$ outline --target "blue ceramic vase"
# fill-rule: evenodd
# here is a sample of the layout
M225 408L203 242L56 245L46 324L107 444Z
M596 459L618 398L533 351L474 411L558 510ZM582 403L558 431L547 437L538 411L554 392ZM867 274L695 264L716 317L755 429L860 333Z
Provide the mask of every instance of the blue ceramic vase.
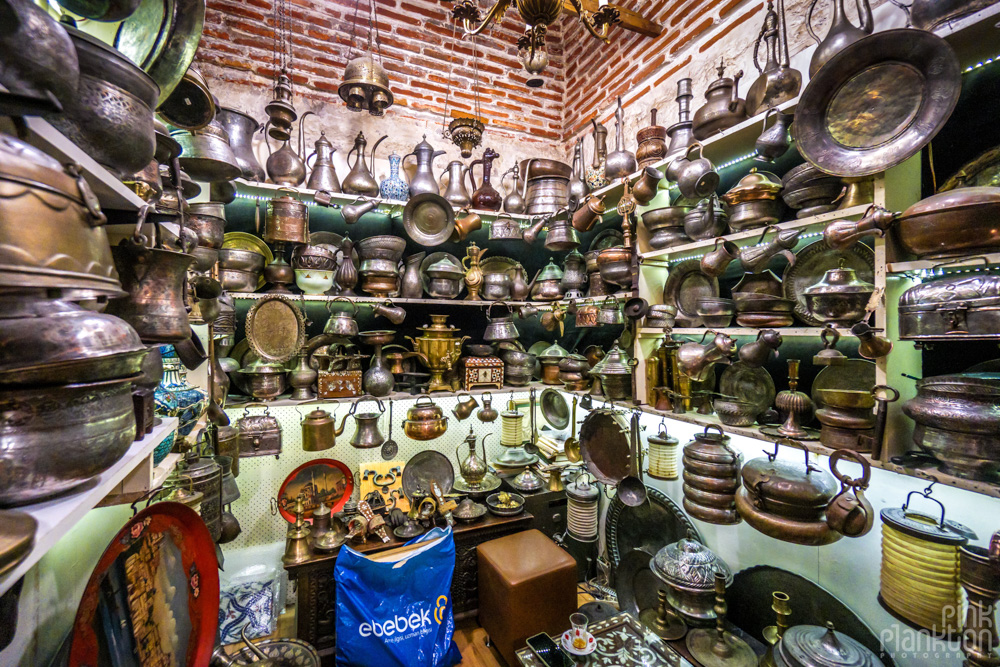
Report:
M390 167L390 175L385 179L381 181L380 188L380 194L383 199L402 201L406 201L409 196L409 187L405 180L400 176L401 157L394 152L388 156Z
M184 368L172 346L166 345L160 347L163 358L163 378L154 391L154 413L162 417L179 417L177 433L180 437L186 437L194 429L195 425L207 409L208 399L207 391L189 383ZM154 464L158 464L171 450L175 438L169 438L154 451Z

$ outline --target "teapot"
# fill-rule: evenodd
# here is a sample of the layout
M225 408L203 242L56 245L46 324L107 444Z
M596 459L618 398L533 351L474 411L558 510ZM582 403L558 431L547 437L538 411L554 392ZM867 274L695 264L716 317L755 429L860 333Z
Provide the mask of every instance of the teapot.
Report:
M740 361L749 366L758 368L764 366L775 354L784 341L779 332L773 329L759 330L756 340L742 346L739 350L738 354Z
M332 144L325 136L325 131L321 131L321 135L314 144L314 151L304 160L307 167L311 158L316 158L312 171L307 182L307 188L315 190L324 190L330 192L341 192L341 185L334 167L333 156L336 151ZM300 130L302 125L300 120Z
M347 154L347 163L351 170L348 175L343 181L342 188L344 193L362 195L377 198L380 194L379 184L371 173L374 167L375 153L380 143L386 139L388 135L382 136L373 146L371 152L371 169L368 165L366 152L367 142L362 131L359 132L355 139L354 146ZM350 158L353 153L355 157L354 165L351 165Z
M729 128L741 122L747 118L745 101L739 97L738 89L739 81L743 75L742 69L732 78L724 77L725 68L724 61L720 61L720 65L717 69L719 78L710 84L705 94L706 102L695 112L693 120L693 134L696 139L703 140L718 132Z
M775 255L783 255L791 265L795 262L795 256L790 250L795 247L802 232L801 230L782 230L775 226L768 226L763 231L757 243L742 248L739 253L739 260L748 273L759 273L763 271ZM776 231L777 235L768 244L763 242L769 231Z
M491 148L486 148L482 158L472 162L467 171L468 176L474 190L471 199L473 208L483 210L500 211L502 204L502 199L499 193L491 184L491 171L493 161L500 155ZM483 169L483 176L482 185L477 187L473 170L476 164L481 164Z
M403 157L403 164L411 155L417 160L416 171L410 180L409 191L411 197L426 193L441 194L438 182L433 173L433 162L436 157L446 154L445 150L435 150L426 140L425 134L422 141L415 146L413 151Z
M705 382L714 363L730 364L732 357L736 355L737 349L734 339L723 333L710 330L705 332L700 343L690 342L680 345L677 350L677 364L679 372L683 375L699 382ZM714 338L707 344L703 343L707 334L714 334Z
M726 233L728 229L728 214L716 194L712 193L708 198L700 200L696 207L686 213L684 217L684 231L692 240L702 240L720 236Z
M265 164L268 176L274 184L290 186L300 186L306 179L306 162L304 158L304 120L309 114L316 115L307 110L299 119L298 135L299 147L298 152L291 147L290 139L284 141L281 147L272 153L268 136L265 132L265 142L268 148L269 156Z
M846 14L843 0L832 0L833 8L830 26L826 36L821 40L813 28L812 19L818 0L811 0L806 17L806 27L811 37L816 41L817 45L810 62L809 71L810 78L814 77L818 70L836 54L851 44L872 33L874 28L874 24L872 10L868 0L858 0L857 8L860 19L860 26L854 26Z
M326 411L318 408L305 415L300 423L302 431L302 446L304 451L323 451L334 447L336 436L341 435L344 429L343 421L339 430L335 428L335 417Z
M448 185L443 196L448 201L454 206L461 208L470 206L472 202L470 195L464 184L465 174L470 170L460 161L456 160L449 163L446 169L448 176Z
M861 537L872 530L875 514L872 506L863 493L870 481L870 465L866 459L852 450L838 449L831 454L829 463L831 471L841 484L841 490L830 502L826 510L826 521L829 528L848 537ZM836 463L847 457L862 466L862 474L860 478L854 479L839 472Z
M456 458L459 463L459 472L470 488L474 488L479 486L488 473L488 467L485 448L485 441L489 434L483 437L482 444L483 454L481 458L477 455L477 438L470 425L470 432L463 442L456 447ZM463 443L467 449L467 454L463 457Z
M504 190L503 210L507 213L512 214L522 214L526 209L526 204L522 195L518 190L519 170L519 166L516 161L514 166L507 170L501 178L501 185ZM508 191L504 184L504 180L509 174L513 179L512 188Z
M510 290L511 298L516 301L523 301L528 297L532 285L525 280L524 267L519 263L513 267L510 282Z

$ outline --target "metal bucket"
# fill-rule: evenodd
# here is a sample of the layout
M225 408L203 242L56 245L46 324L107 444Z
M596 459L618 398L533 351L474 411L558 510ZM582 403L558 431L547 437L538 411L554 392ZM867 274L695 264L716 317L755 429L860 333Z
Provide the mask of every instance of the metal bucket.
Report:
M523 161L521 165L521 172L525 174L527 179L527 188L525 197L526 207L526 214L530 216L543 215L549 215L568 205L569 199L569 181L573 171L569 165L557 161L538 159L529 161Z

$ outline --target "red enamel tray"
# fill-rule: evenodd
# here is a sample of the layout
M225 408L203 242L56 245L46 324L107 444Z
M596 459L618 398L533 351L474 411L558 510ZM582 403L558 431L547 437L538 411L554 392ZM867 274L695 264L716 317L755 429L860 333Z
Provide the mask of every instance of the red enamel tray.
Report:
M89 580L75 618L68 662L70 667L118 664L118 655L143 665L173 664L208 665L216 640L220 591L216 547L203 521L195 511L179 503L161 502L150 506L137 514L120 530L102 555Z
M304 518L311 524L313 511L318 508L322 500L334 512L339 511L351 496L354 484L353 476L349 468L342 462L331 459L316 459L300 466L291 472L281 485L277 497L278 510L283 518L291 524L295 521L294 511L297 498L301 493L304 497Z

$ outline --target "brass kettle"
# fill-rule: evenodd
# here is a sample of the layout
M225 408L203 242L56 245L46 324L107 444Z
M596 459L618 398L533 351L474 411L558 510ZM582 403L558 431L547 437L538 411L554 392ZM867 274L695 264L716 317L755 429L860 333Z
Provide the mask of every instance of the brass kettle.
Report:
M741 122L747 118L745 101L739 97L738 86L743 74L742 69L731 78L724 76L725 68L724 61L720 61L717 71L719 78L710 84L705 94L706 102L695 112L693 120L693 134L696 139L703 140L718 132L731 127Z
M305 415L300 423L302 434L302 446L304 451L324 451L334 447L336 436L343 434L345 417L339 430L335 428L335 417L323 409L318 408Z
M371 150L371 167L369 167L366 148L368 142L360 130L354 141L354 145L347 155L347 160L350 171L341 184L344 193L362 195L377 198L380 194L379 184L372 174L375 160L375 153L380 143L389 136L384 134L373 146ZM350 161L352 153L356 156L353 166Z

